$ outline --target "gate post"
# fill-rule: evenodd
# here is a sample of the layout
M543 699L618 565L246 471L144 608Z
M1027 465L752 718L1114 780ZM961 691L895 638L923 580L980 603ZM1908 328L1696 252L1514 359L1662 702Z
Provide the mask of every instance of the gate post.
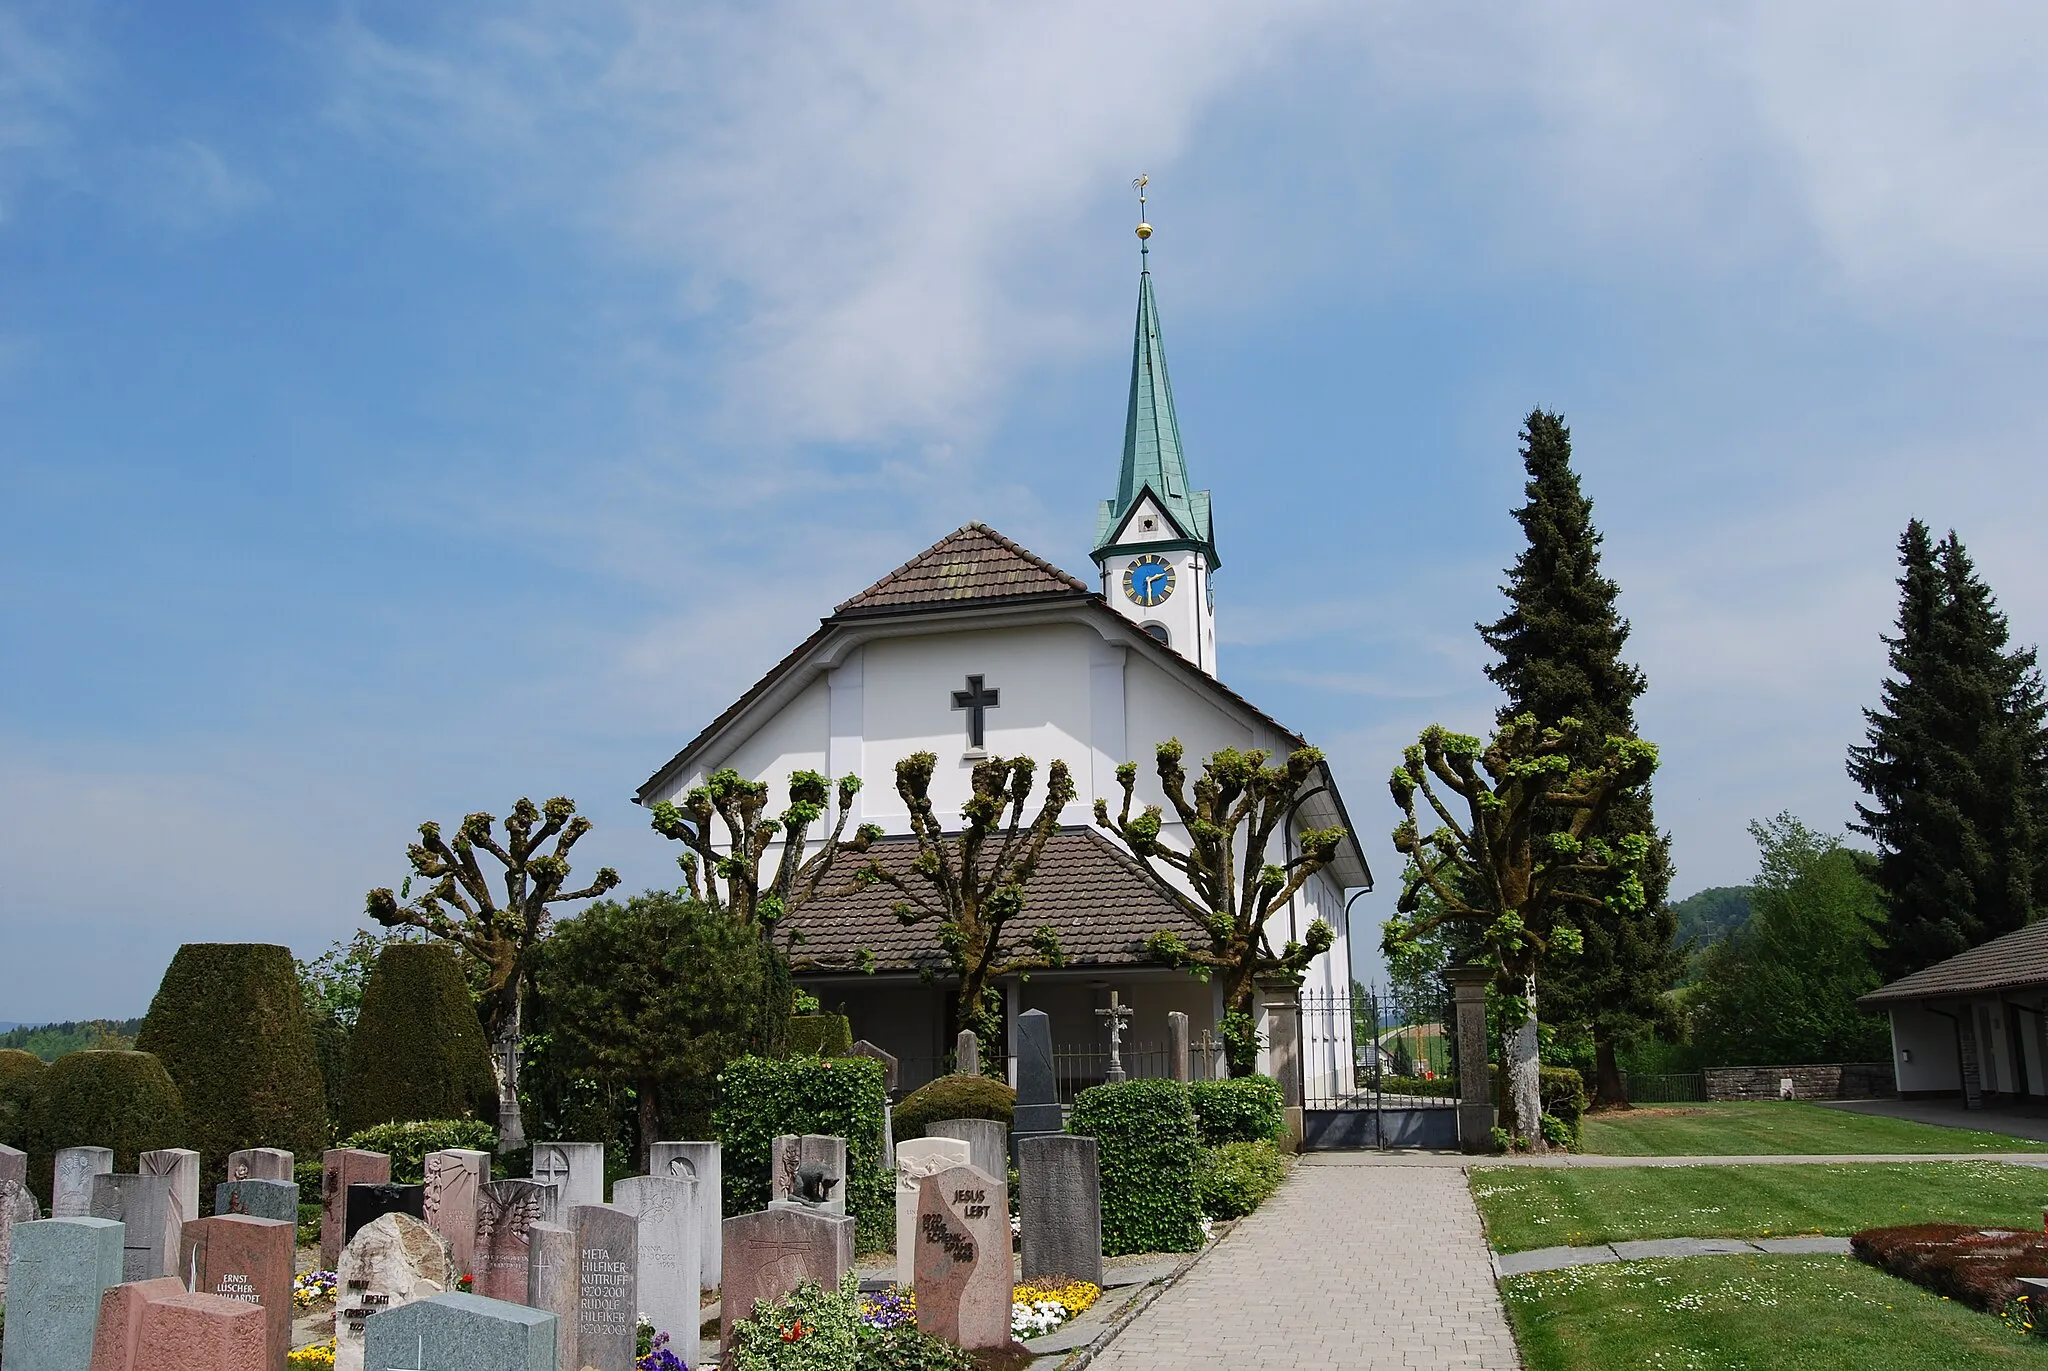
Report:
M1491 1152L1495 1111L1489 1086L1485 991L1495 975L1489 967L1458 966L1447 969L1444 975L1452 990L1455 1013L1459 1084L1458 1126L1461 1149L1468 1153Z
M1304 1089L1301 1039L1299 987L1292 979L1284 977L1258 981L1256 1009L1265 1029L1267 1061L1270 1073L1280 1086L1283 1097L1283 1111L1292 1147L1298 1147L1303 1134L1303 1115Z

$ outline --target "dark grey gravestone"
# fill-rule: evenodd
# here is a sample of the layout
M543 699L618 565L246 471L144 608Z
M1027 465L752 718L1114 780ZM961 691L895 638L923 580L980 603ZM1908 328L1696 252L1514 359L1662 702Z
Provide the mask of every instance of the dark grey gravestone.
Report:
M296 1183L261 1179L227 1180L217 1185L213 1211L216 1216L239 1214L259 1218L298 1222L299 1189Z
M452 1293L433 1296L373 1314L366 1325L365 1371L412 1371L416 1368L438 1371L557 1371L555 1316L545 1311L469 1294Z
M1009 1166L1008 1128L1000 1121L984 1119L952 1119L933 1122L926 1129L927 1136L956 1138L969 1142L970 1164L988 1176L1007 1177Z
M1057 1133L1063 1130L1063 1119L1057 1096L1052 1039L1049 1018L1043 1010L1028 1010L1017 1019L1018 1069L1016 1103L1012 1131L1019 1137Z
M1023 1138L1018 1141L1019 1183L1019 1220L1024 1281L1083 1281L1103 1285L1099 1156L1097 1139L1062 1134Z
M345 1215L344 1244L352 1239L366 1225L385 1214L400 1213L425 1222L425 1187L421 1184L359 1184L348 1186Z
M853 1043L850 1054L857 1057L868 1057L878 1061L883 1065L885 1076L885 1092L892 1098L897 1094L900 1081L900 1064L897 1057L869 1041L863 1039Z
M116 1173L93 1178L89 1216L123 1223L124 1256L123 1282L150 1280L173 1275L182 1232L170 1175Z
M637 1254L638 1220L633 1214L612 1205L579 1205L571 1207L569 1227L575 1232L578 1260L576 1355L573 1366L598 1371L634 1371L637 1332Z
M84 1371L89 1366L101 1297L106 1288L121 1283L123 1262L122 1226L115 1221L78 1217L20 1223L13 1231L5 1333L0 1359L9 1371Z

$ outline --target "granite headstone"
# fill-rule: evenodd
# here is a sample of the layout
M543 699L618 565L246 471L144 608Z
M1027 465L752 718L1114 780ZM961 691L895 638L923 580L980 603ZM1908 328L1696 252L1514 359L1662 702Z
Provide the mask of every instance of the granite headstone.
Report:
M271 1371L285 1371L292 1336L295 1222L230 1214L190 1221L183 1226L179 1268L191 1290L256 1304L265 1311Z
M576 1235L578 1266L576 1353L572 1365L597 1371L634 1371L637 1333L637 1221L634 1215L613 1205L576 1205L569 1210L570 1227Z
M111 1149L100 1147L71 1147L57 1150L53 1164L52 1218L83 1217L89 1215L93 1177L113 1173L114 1154Z
M968 1142L970 1147L970 1164L990 1175L1007 1176L1009 1165L1008 1129L1001 1120L978 1119L950 1119L933 1122L926 1129L927 1136L958 1138Z
M257 1179L223 1181L217 1185L214 1203L214 1215L241 1215L296 1223L298 1219L299 1187L291 1182Z
M981 1075L979 1039L972 1029L962 1029L956 1034L955 1074L972 1076Z
M679 1176L644 1176L620 1179L613 1186L613 1204L637 1218L637 1309L648 1317L657 1331L667 1331L675 1342L687 1346L701 1320L699 1298L701 1290L699 1182Z
M120 1224L87 1217L67 1217L22 1223L13 1231L4 1343L0 1343L0 1362L10 1371L87 1371L102 1294L120 1282L123 1254Z
M1035 1009L1023 1012L1017 1019L1017 1089L1012 1130L1018 1137L1057 1133L1065 1127L1058 1098L1050 1020L1044 1011Z
M226 1166L226 1180L261 1180L291 1182L295 1180L295 1157L293 1153L283 1149L263 1147L238 1150L228 1154Z
M403 1213L387 1213L367 1224L345 1247L337 1271L337 1294L335 1371L363 1371L367 1322L383 1311L451 1290L458 1274L450 1271L446 1243L420 1220Z
M472 1269L474 1293L516 1304L524 1298L528 1278L529 1248L528 1231L534 1223L557 1223L561 1213L556 1187L528 1180L512 1179L487 1183L479 1188L476 1231Z
M578 1369L556 1360L556 1318L544 1311L470 1294L454 1293L437 1295L377 1314L369 1322L365 1347L367 1371L404 1371L408 1368L429 1368L433 1371L554 1371Z
M561 1367L576 1368L577 1304L580 1288L580 1256L575 1231L559 1224L535 1221L528 1226L528 1283L525 1305L556 1315L557 1359Z
M265 1311L255 1305L210 1294L185 1291L176 1279L112 1286L103 1297L98 1330L94 1342L90 1371L267 1371L269 1349Z
M851 1056L866 1057L879 1061L884 1067L885 1093L892 1098L898 1093L900 1082L900 1063L897 1057L868 1040L863 1039L854 1042L851 1048Z
M915 1277L915 1234L921 1182L926 1177L952 1167L970 1164L970 1145L962 1139L925 1137L905 1141L897 1148L896 1219L896 1279L899 1286L911 1288Z
M182 1225L176 1216L170 1176L118 1173L94 1177L89 1216L121 1222L124 1226L124 1282L142 1281L174 1275Z
M403 1214L425 1222L425 1186L418 1184L383 1183L379 1184L351 1184L347 1194L344 1240L349 1241L370 1222L387 1214Z
M919 1329L969 1350L1007 1347L1011 1339L1012 1287L1011 1243L1006 1184L971 1166L953 1166L921 1180L915 1263L916 1314Z
M180 1223L201 1217L200 1200L200 1182L201 1160L198 1151L185 1148L170 1148L145 1151L139 1154L138 1169L141 1173L165 1176L171 1179L173 1200L176 1207L176 1218Z
M604 1200L604 1146L595 1143L543 1142L534 1144L531 1153L531 1178L536 1181L557 1186L563 1213L576 1206L601 1204Z
M1018 1141L1019 1209L1023 1280L1058 1282L1077 1280L1102 1286L1101 1195L1098 1142L1095 1138L1062 1134L1023 1138Z
M172 1277L159 1277L142 1281L118 1283L107 1288L101 1298L91 1352L90 1371L148 1371L135 1360L145 1314L150 1304L187 1292L182 1280Z
M27 1154L21 1150L5 1144L0 1144L0 1182L11 1180L25 1185L27 1181Z
M35 1198L24 1181L13 1179L0 1179L0 1301L4 1301L7 1292L8 1278L7 1268L11 1249L12 1232L18 1226L37 1221L40 1217Z
M1182 1011L1171 1011L1167 1014L1168 1038L1168 1066L1170 1079L1185 1082L1191 1080L1191 1047L1189 1017Z
M351 1185L388 1183L390 1179L390 1156L386 1154L356 1149L329 1149L323 1153L321 1258L324 1269L335 1270L344 1246L348 1190Z
M701 1281L704 1289L714 1289L721 1283L722 1163L721 1145L717 1141L655 1142L650 1153L650 1172L656 1176L668 1175L695 1179L698 1183Z
M776 1135L771 1144L771 1206L793 1204L837 1214L846 1213L846 1140L834 1135Z
M427 1154L423 1161L424 1199L422 1218L448 1242L456 1272L473 1274L478 1189L490 1179L490 1153L469 1149L448 1149Z
M815 1281L827 1288L835 1287L852 1265L855 1220L848 1216L801 1208L776 1208L726 1219L723 1223L723 1280L721 1288L721 1339L730 1347L732 1323L751 1313L757 1300L782 1300L804 1281Z

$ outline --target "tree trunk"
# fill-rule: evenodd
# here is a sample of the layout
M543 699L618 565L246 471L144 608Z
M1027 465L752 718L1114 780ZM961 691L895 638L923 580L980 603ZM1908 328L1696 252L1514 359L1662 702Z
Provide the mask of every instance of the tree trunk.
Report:
M1508 1080L1507 1099L1509 1108L1508 1129L1530 1152L1541 1153L1547 1151L1541 1128L1539 1041L1534 979L1531 975L1526 983L1527 1018L1508 1035L1503 1057Z
M1630 1108L1624 1079L1617 1066L1615 1044L1595 1025L1596 1077L1593 1104L1596 1108Z
M641 1081L637 1088L637 1114L638 1132L637 1163L640 1174L651 1174L651 1148L659 1132L658 1086L655 1080L648 1078Z
M508 1007L498 1016L492 1037L492 1063L499 1096L499 1133L498 1152L503 1153L515 1152L526 1147L518 1090L518 1079L521 1030L521 1000L516 979L504 992Z

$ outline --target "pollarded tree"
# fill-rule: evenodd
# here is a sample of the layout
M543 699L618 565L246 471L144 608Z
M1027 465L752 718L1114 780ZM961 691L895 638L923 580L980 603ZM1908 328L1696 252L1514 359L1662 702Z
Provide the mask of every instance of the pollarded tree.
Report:
M815 896L841 856L864 853L883 830L873 824L860 825L850 838L845 834L861 781L856 775L841 776L835 785L817 771L797 770L789 775L789 803L779 815L768 813L770 787L726 767L712 773L702 785L687 792L680 804L662 800L653 807L652 827L659 834L685 844L686 851L678 858L690 894L759 935L767 957L757 1033L757 1044L772 1056L783 1049L792 998L790 936L777 943L778 929ZM810 851L810 832L823 817L836 789L837 815L830 832L815 852ZM763 868L771 849L778 852L773 874L763 881Z
M1155 804L1132 816L1137 765L1126 761L1116 771L1124 796L1114 821L1104 800L1096 800L1095 821L1118 836L1161 891L1207 933L1207 947L1193 947L1172 931L1156 934L1147 946L1154 959L1217 979L1224 996L1228 1064L1233 1075L1250 1075L1256 1068L1256 1043L1251 1030L1256 982L1265 977L1291 978L1297 985L1313 959L1334 945L1334 930L1318 918L1303 935L1275 950L1267 928L1274 915L1287 908L1306 881L1332 861L1348 834L1341 828L1301 831L1297 855L1276 863L1266 860L1271 845L1291 831L1300 806L1315 792L1308 782L1319 772L1323 754L1307 746L1270 765L1267 750L1225 748L1210 756L1191 788L1178 738L1158 744L1154 758L1163 793L1188 837L1186 852L1161 840L1165 812ZM1194 894L1167 877L1160 867L1179 873Z
M597 897L620 884L616 871L602 867L588 888L564 891L571 870L567 853L593 826L569 798L556 796L540 807L521 797L505 820L506 840L502 843L492 834L496 819L483 811L466 815L452 844L443 838L438 823L421 824L421 841L408 846L408 857L416 876L433 884L404 904L389 888L372 890L365 901L369 915L385 927L413 926L458 945L482 966L479 1012L490 1042L497 1089L501 1151L515 1151L526 1145L518 1092L522 1006L537 945L545 935L550 905ZM502 867L503 901L496 898L476 853L480 849Z
M937 940L956 979L957 1020L987 1042L999 1041L1004 1025L1000 978L1063 965L1056 930L1041 924L1019 942L1012 931L1026 907L1026 887L1075 790L1066 762L1056 760L1049 769L1044 802L1028 827L1023 816L1035 784L1036 761L1029 757L982 759L971 770L971 794L962 808L962 831L947 839L928 795L937 757L921 751L900 760L896 768L897 790L908 812L918 855L906 871L894 871L873 858L855 874L856 886L880 883L902 895L893 912L904 925L935 922Z
M1643 833L1599 836L1611 807L1648 781L1658 761L1655 746L1635 738L1608 736L1588 766L1587 727L1573 718L1549 728L1524 715L1499 728L1490 744L1431 725L1390 777L1390 791L1404 818L1392 834L1395 848L1409 860L1396 917L1385 924L1382 946L1390 958L1411 954L1420 938L1451 923L1477 933L1501 992L1520 1003L1519 1024L1504 1043L1506 1126L1532 1150L1545 1150L1540 1124L1535 975L1546 953L1570 955L1584 942L1576 919L1601 912L1639 909L1644 899L1640 873L1651 843ZM1438 826L1425 833L1418 821L1417 794L1429 805Z

